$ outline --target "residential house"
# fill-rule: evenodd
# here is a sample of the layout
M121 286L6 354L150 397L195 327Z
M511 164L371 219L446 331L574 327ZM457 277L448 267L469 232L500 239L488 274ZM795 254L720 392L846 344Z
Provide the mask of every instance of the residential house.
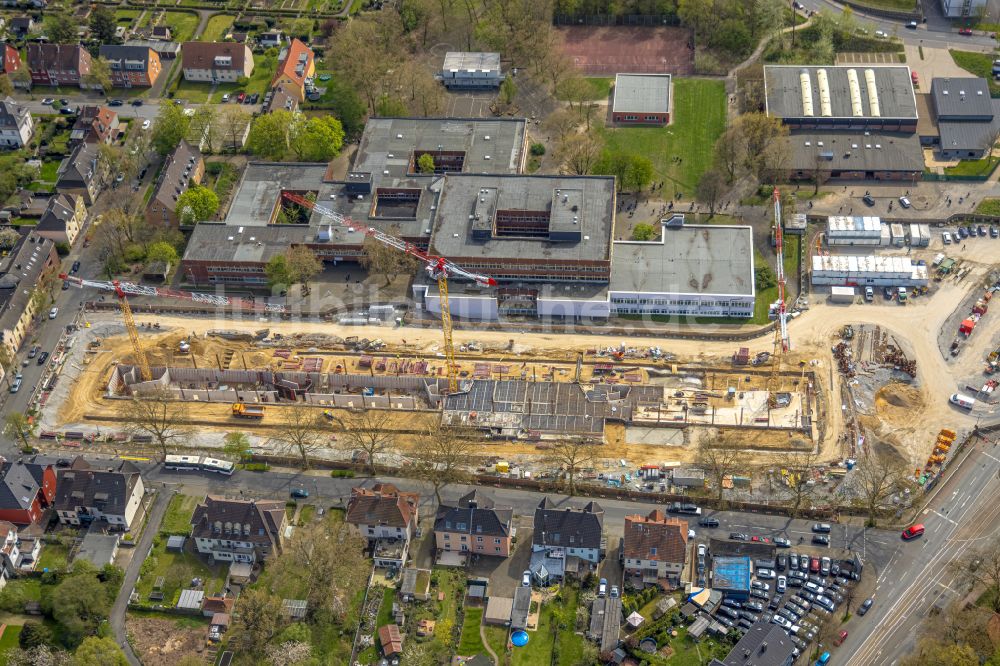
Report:
M176 226L179 222L179 212L176 208L178 198L188 188L190 183L200 184L203 178L205 167L204 161L199 150L183 139L168 159L162 170L154 192L146 209L146 219L150 224Z
M282 552L288 520L285 511L284 502L277 500L254 500L232 499L209 494L203 503L197 506L191 520L191 535L194 539L199 553L212 556L213 561L247 562L252 563L268 559Z
M27 336L29 326L38 312L38 303L31 298L35 287L60 268L60 261L53 241L33 232L27 232L0 260L0 338L11 356L19 349ZM4 503L0 501L0 518L20 524L30 523L32 518L21 522L3 511ZM30 500L27 506L8 504L9 508L24 512L30 505ZM28 518L28 514L20 513L20 518Z
M20 70L22 66L22 60L19 52L15 47L8 43L2 43L2 48L0 48L0 69L4 74L11 75Z
M292 112L297 111L300 101L297 88L294 85L285 83L272 88L270 101L266 105L266 112L270 113L279 110L284 110Z
M756 622L744 634L724 659L712 659L708 666L791 666L795 661L795 647L788 633L773 623Z
M181 46L178 42L170 41L162 41L150 39L129 39L124 42L125 46L141 47L153 50L159 57L161 61L166 60L176 59L179 55L181 51Z
M442 503L437 510L434 526L436 548L440 551L453 551L500 557L510 556L511 545L515 530L512 526L512 507L496 507L494 501L477 490L473 490L453 504Z
M390 484L379 483L370 488L357 487L352 489L352 494L347 506L346 522L356 525L373 551L376 566L391 567L401 567L405 564L410 541L415 533L418 517L419 494L403 492Z
M182 46L182 63L184 79L188 81L217 83L224 82L234 83L242 77L250 77L254 68L254 61L252 53L246 45L229 42L185 42Z
M76 146L69 158L63 161L59 168L56 188L59 192L75 194L81 196L87 205L92 205L108 180L108 169L99 158L98 144L83 142Z
M282 47L287 42L287 38L283 34L281 30L260 33L257 37L257 41L260 46L265 49L276 47Z
M21 148L29 143L34 131L34 122L30 111L23 105L8 96L0 104L0 146L14 149Z
M638 579L643 584L659 584L664 588L675 587L679 584L686 557L688 524L685 520L666 516L661 510L654 510L644 517L638 514L626 515L625 520L623 553L625 574Z
M29 525L38 521L44 511L54 500L56 489L56 475L51 465L29 462L19 461L4 461L0 467L0 520L19 525Z
M150 38L153 40L166 41L172 41L172 33L169 27L170 26L160 25L153 27L150 34Z
M277 70L271 84L272 89L282 84L291 86L290 90L294 90L300 102L305 99L306 78L311 79L315 73L315 58L312 50L298 39L293 39L286 49L282 52Z
M35 228L36 233L57 243L64 243L72 245L87 218L87 208L82 197L72 194L60 193L50 198L46 209Z
M8 521L0 521L0 590L5 586L8 578L23 569L33 569L41 549L41 540L36 538L21 539L16 526Z
M589 502L581 509L557 508L549 498L544 498L535 510L533 525L532 552L529 568L536 582L545 585L561 580L568 573L583 575L587 570L594 569L604 556L603 525L604 510L595 502Z
M13 35L18 38L23 38L37 27L32 17L28 16L20 16L12 19L10 24Z
M69 86L85 87L84 78L90 74L92 61L91 54L79 44L28 43L27 48L27 64L31 77L32 85Z
M70 139L70 144L75 146L78 142L99 143L110 144L118 136L120 124L117 112L108 107L99 105L87 105L79 107L77 118L71 130Z
M54 508L61 524L80 525L89 525L95 521L104 521L109 527L126 531L134 527L145 490L144 483L138 468L131 462L125 461L100 468L93 467L81 457L77 457L69 469L59 470L57 474L57 488Z
M153 49L143 46L107 45L101 45L99 52L100 56L108 60L111 70L112 86L129 88L136 87L152 87L163 70L159 56Z

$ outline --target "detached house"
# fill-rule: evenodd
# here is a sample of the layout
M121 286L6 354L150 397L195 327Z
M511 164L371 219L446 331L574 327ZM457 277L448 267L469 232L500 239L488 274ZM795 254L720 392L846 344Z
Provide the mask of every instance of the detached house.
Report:
M188 188L191 183L200 184L204 175L205 165L200 151L183 139L178 146L168 158L146 210L146 219L150 224L175 226L179 223L180 213L177 209L177 200Z
M218 83L219 82L235 82L242 77L250 77L254 68L254 61L252 53L246 45L232 42L185 42L182 46L182 63L184 78L189 81Z
M87 217L87 208L82 197L76 195L61 193L50 198L46 209L35 228L36 233L57 243L63 242L72 245Z
M644 517L638 514L625 516L623 555L625 575L635 577L640 587L645 584L658 584L665 588L675 587L679 584L686 557L688 524L685 520L667 516L659 510L654 510Z
M35 523L41 516L45 508L51 505L55 497L57 480L52 466L19 461L13 462L4 461L0 468L0 520L19 525L29 525Z
M346 522L356 525L373 552L376 566L401 568L406 562L409 544L415 532L418 519L419 494L403 492L391 484L377 483L371 489L360 487L353 488L351 498L347 504Z
M83 78L91 73L92 56L80 44L63 44L29 43L27 47L27 62L33 85L66 86L84 87Z
M595 502L590 502L581 509L557 508L549 498L544 498L537 507L534 516L534 531L532 541L532 552L529 568L535 580L543 586L562 579L568 573L582 575L589 570L594 569L604 556L603 525L604 510Z
M104 521L111 527L127 531L134 526L145 490L141 475L137 467L129 461L124 461L116 466L102 469L93 468L81 457L77 457L69 469L59 471L57 475L57 489L54 507L62 524L79 525L89 525L95 521Z
M14 149L21 148L29 143L34 131L34 122L31 114L27 108L9 97L0 102L0 146Z
M162 70L161 62L158 54L151 48L143 46L107 45L101 45L99 52L100 56L106 58L110 63L112 83L114 87L130 88L135 87L151 87L156 81Z
M496 507L492 499L475 490L464 496L452 505L443 503L438 508L435 519L434 528L436 547L439 551L469 553L499 557L506 557L510 556L511 545L515 530L512 526L513 509L509 507Z
M297 94L299 101L303 101L305 97L305 83L307 78L312 78L315 73L315 56L311 49L298 39L293 39L283 53L270 87L287 86Z
M231 499L220 496L207 495L204 503L197 506L191 520L192 529L191 533L199 553L212 556L213 560L252 563L268 559L281 553L288 524L284 502L276 500L253 500Z

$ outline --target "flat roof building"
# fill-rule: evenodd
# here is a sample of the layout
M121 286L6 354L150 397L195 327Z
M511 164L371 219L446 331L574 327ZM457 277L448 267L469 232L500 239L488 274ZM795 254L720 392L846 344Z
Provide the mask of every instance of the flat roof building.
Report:
M937 125L937 138L941 159L981 159L993 145L1000 130L1000 100L993 99L990 94L988 82L982 77L963 77L959 78L936 78L932 80L930 93ZM929 134L932 143L934 137Z
M671 104L671 85L672 79L670 74L616 74L612 111L612 120L617 123L640 124L668 124L670 120Z
M750 556L712 556L712 589L736 598L745 598L750 594L751 569Z
M869 65L827 66L769 65L764 68L766 114L782 119L785 124L793 128L876 130L907 132L915 132L918 117L914 90L909 67L904 65Z
M847 256L843 255L814 255L812 259L812 284L817 285L903 286L924 286L928 284L928 274L926 265L914 264L909 257L878 255Z
M796 130L786 139L789 143L788 159L785 165L787 175L790 180L814 180L818 170L826 179L864 180L916 181L922 176L924 164L919 138L913 133L897 133L881 132Z
M500 54L493 52L447 52L439 76L444 85L450 89L486 89L499 87L504 77L501 71Z

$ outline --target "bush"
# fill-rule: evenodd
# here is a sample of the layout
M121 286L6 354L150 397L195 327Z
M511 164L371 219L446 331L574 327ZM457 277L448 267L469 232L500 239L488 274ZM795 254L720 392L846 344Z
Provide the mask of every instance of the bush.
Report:
M331 470L331 477L336 478L355 478L355 473L351 470Z
M127 262L135 262L142 261L145 257L145 251L141 245L136 244L132 244L127 246L124 253L124 260Z
M268 471L269 467L268 463L247 463L243 465L243 469L247 471L263 472Z
M538 142L534 142L530 147L530 151L531 155L536 156L541 156L545 154L546 150L544 144Z
M212 175L216 175L220 174L224 170L225 164L221 162L207 162L205 167L207 173Z
M58 256L63 257L67 256L70 252L71 249L69 244L63 241L56 243L55 248L57 252Z

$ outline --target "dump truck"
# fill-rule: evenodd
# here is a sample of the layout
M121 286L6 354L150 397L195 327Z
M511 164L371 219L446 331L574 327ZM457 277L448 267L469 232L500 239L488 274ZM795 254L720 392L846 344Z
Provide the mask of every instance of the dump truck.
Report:
M232 404L232 413L234 417L250 419L263 419L264 415L264 407L260 405L249 405L245 403L240 402Z

